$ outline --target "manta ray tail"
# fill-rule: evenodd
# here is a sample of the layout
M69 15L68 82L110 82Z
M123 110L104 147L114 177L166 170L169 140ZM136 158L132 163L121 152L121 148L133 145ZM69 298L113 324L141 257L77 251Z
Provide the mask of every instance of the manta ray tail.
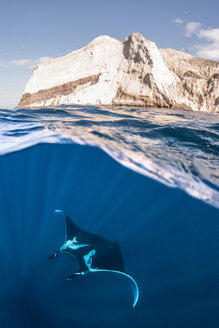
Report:
M126 273L120 271L114 270L98 269L94 270L90 270L89 272L109 272L119 274L129 279L130 280L133 293L134 297L133 306L134 308L136 304L137 304L139 296L139 289L137 283L134 278L129 275Z

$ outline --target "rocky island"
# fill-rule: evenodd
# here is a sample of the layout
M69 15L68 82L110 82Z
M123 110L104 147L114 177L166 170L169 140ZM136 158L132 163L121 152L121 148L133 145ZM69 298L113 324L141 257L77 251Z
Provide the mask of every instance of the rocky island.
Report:
M107 36L99 36L86 46L65 56L51 60L35 67L31 77L27 84L23 95L18 107L32 107L56 106L62 104L98 105L160 107L169 108L186 109L198 111L219 112L219 63L213 61L200 58L172 49L158 49L155 43L145 39L140 33L133 33L122 42Z

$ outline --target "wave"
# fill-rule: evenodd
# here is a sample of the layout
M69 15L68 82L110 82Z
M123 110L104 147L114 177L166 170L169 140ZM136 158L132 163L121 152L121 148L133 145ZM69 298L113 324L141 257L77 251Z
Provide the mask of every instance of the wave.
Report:
M170 187L182 189L190 195L219 208L219 185L217 160L219 152L217 115L208 115L167 111L162 113L155 110L125 109L102 108L91 106L61 106L56 108L28 109L21 109L13 111L5 110L0 112L1 125L0 142L1 140L0 155L4 155L12 152L21 150L42 143L73 143L98 147L104 151L121 164L139 173L156 180Z

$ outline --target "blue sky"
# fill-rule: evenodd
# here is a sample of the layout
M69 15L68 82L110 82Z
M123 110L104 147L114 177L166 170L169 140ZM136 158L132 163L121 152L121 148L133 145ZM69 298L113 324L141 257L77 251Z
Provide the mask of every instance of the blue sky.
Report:
M122 40L132 32L139 32L146 38L155 42L159 48L173 48L206 58L210 58L219 61L219 1L214 0L202 1L193 0L188 1L158 0L145 1L141 0L117 0L105 1L89 0L39 0L35 1L29 0L0 0L0 38L1 42L0 53L0 108L11 108L16 106L21 96L26 83L30 77L33 66L40 62L45 61L49 58L61 56L85 45L94 38L102 34L106 34L117 39Z

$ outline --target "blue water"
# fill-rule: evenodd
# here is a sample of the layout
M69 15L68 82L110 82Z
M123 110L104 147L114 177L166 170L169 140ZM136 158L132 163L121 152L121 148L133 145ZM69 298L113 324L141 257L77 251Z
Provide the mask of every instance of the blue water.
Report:
M7 110L0 110L0 217L0 327L52 327L56 328L83 327L141 327L196 328L218 327L219 285L219 156L219 115L149 109L83 107L75 106L61 106L56 108ZM66 277L72 274L74 263L70 258L63 256L51 261L47 258L63 244L65 231L64 222L55 213L56 208L64 210L80 228L110 240L119 242L126 270L138 283L140 293L138 302L134 308L132 290L123 277L105 272L93 273L67 282Z

